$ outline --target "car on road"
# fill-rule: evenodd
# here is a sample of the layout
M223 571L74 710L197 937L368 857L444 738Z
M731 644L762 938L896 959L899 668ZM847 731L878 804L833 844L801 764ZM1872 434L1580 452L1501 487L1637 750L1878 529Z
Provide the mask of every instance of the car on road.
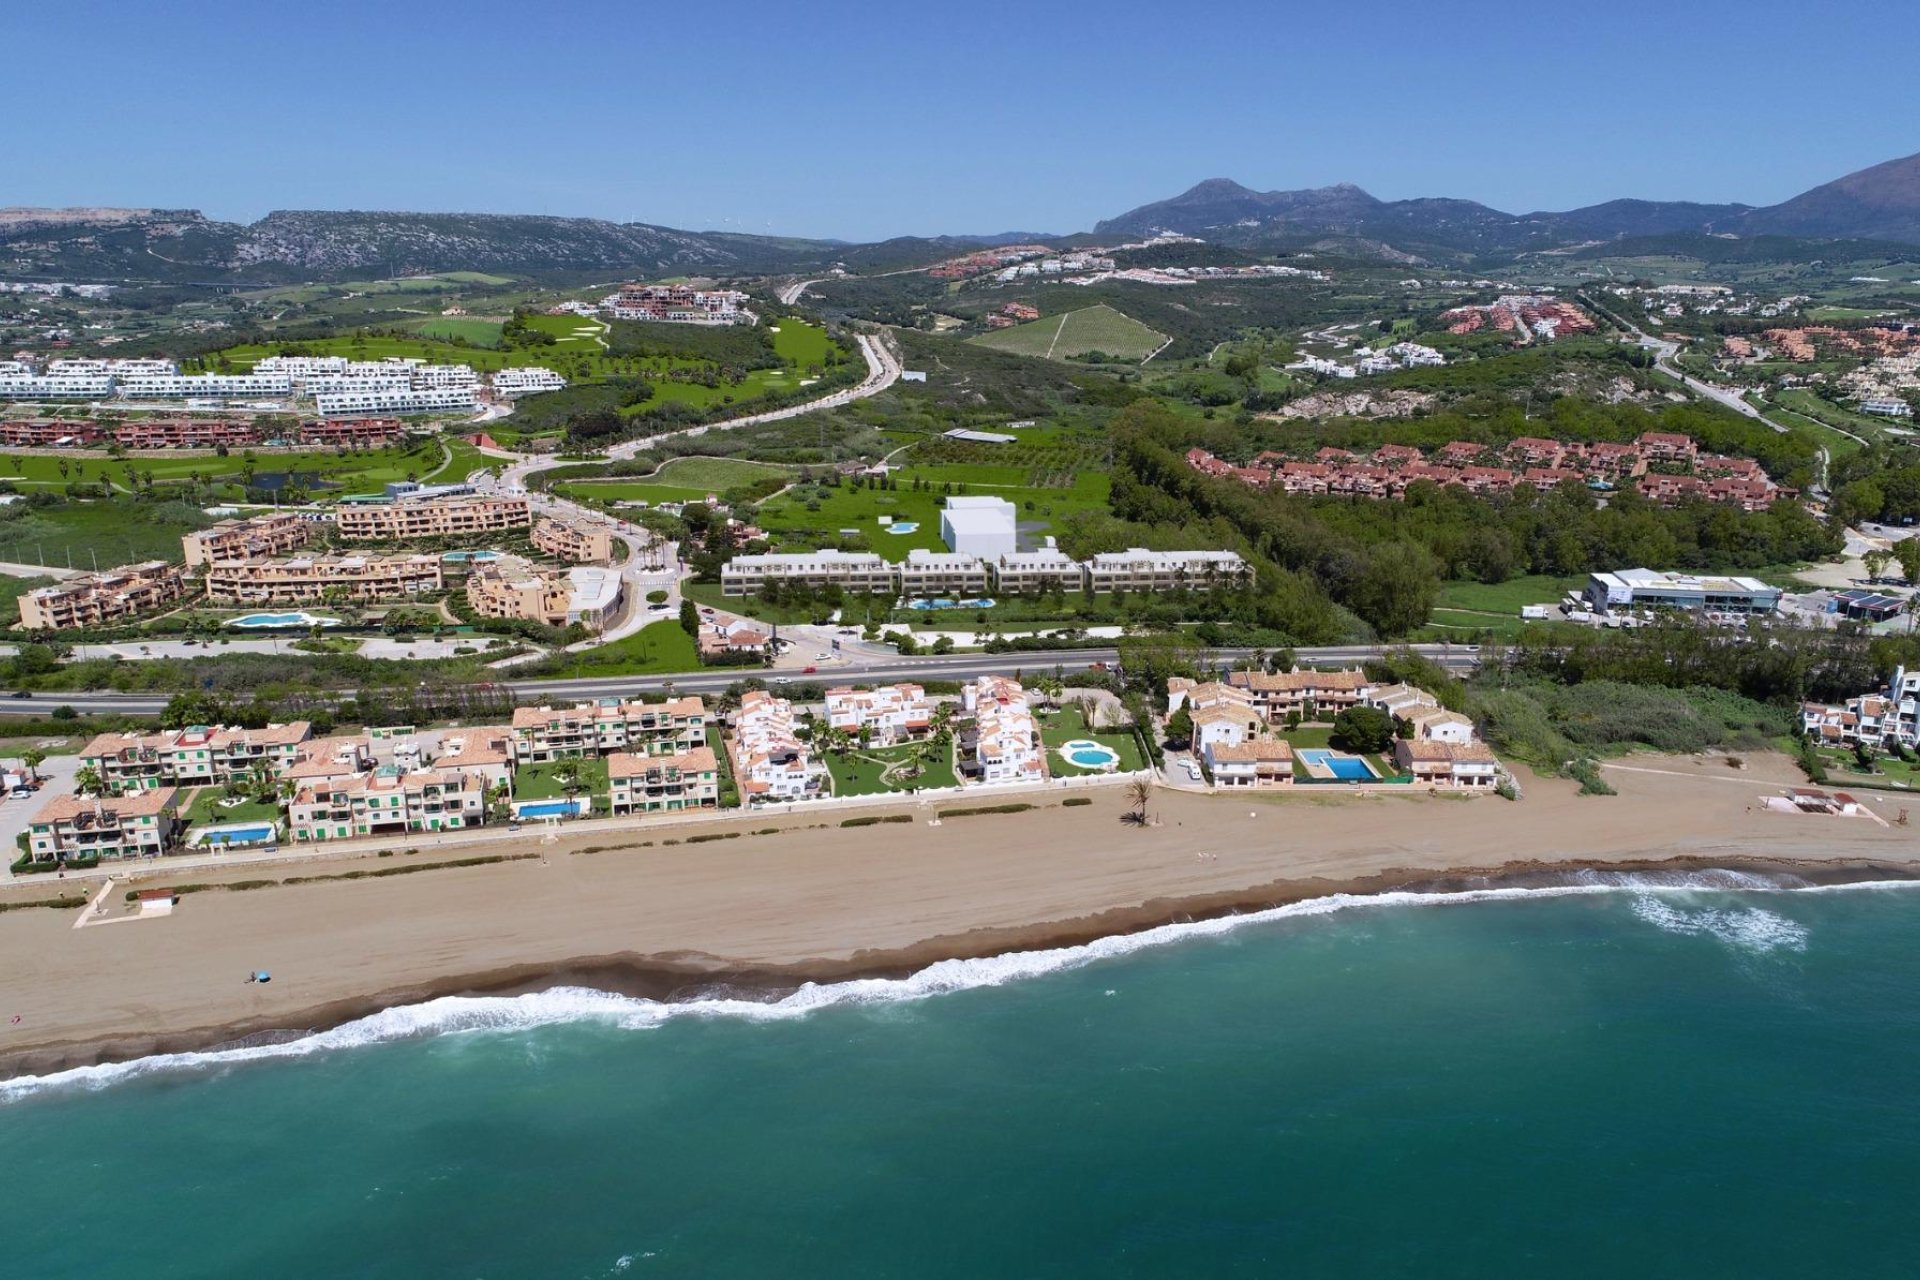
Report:
M34 696L32 691L24 689L20 689L12 692L9 696L15 699L28 699Z
M817 672L818 668L814 665L808 665L802 669L802 674L813 674Z

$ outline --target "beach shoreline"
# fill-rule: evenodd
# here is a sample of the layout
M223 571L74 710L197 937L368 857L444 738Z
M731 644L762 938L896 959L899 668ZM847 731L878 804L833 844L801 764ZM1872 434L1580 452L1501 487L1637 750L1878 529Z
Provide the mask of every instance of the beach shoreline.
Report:
M75 929L76 912L43 909L0 914L0 960L15 980L0 1015L0 1078L299 1038L386 1010L449 996L508 996L572 986L668 1002L721 992L770 1001L805 984L906 976L938 962L1069 947L1169 924L1242 915L1337 894L1437 893L1592 883L1623 872L1652 882L1718 871L1787 887L1920 878L1920 852L1907 829L1863 818L1805 817L1756 812L1755 798L1794 783L1782 758L1752 757L1738 776L1717 760L1661 760L1617 775L1620 798L1576 798L1569 783L1534 778L1518 805L1495 798L1159 795L1154 827L1127 825L1119 799L1019 813L843 829L799 816L694 846L639 841L618 847L532 842L515 860L393 877L187 894L171 918ZM256 967L274 972L270 985L243 981ZM1892 818L1902 796L1874 800Z

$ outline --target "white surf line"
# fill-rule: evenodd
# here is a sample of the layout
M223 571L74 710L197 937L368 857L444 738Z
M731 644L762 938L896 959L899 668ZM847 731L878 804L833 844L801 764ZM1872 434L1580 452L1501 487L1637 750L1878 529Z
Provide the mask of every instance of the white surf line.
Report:
M1054 336L1043 358L1051 358L1059 338L1063 332L1066 321L1072 312L1062 314Z

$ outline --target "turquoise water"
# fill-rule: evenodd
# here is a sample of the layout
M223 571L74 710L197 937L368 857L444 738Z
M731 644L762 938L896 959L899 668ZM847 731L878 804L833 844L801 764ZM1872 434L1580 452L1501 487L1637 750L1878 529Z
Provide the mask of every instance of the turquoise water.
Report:
M247 628L282 628L339 625L341 619L317 616L302 612L288 613L255 613L230 620L226 625Z
M520 803L515 805L515 818L571 817L581 814L591 803L590 799L552 800Z
M1343 780L1368 781L1375 780L1377 776L1365 760L1358 757L1343 755L1329 750L1313 748L1300 750L1299 754L1303 762L1311 766L1325 767L1336 778Z
M216 845L267 842L276 836L276 826L264 823L255 825L209 829L200 833L197 842L206 845Z
M995 601L990 598L955 599L941 598L924 598L907 601L905 608L918 611L929 611L960 608L983 609L994 607Z
M1089 740L1075 740L1064 743L1060 749L1065 759L1080 767L1095 768L1116 764L1120 758L1116 752L1102 744Z
M451 1025L495 1026L195 1069L111 1073L113 1084L16 1090L0 1110L0 1163L10 1178L3 1272L10 1277L1323 1277L1912 1276L1911 1197L1919 1185L1920 891L1616 893L1292 913L1232 930L1204 927L1167 946L1111 941L1084 952L941 966L910 981L813 990L776 1007L712 1001L681 1017L640 1001L578 993L421 1005L324 1038L337 1045Z

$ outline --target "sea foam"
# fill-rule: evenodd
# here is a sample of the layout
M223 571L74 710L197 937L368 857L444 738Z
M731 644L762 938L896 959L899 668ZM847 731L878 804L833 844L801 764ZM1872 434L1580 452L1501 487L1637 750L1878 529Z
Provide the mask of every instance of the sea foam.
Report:
M1709 934L1750 950L1805 949L1807 930L1776 913L1757 909L1686 909L1673 907L1660 895L1677 892L1793 892L1807 889L1736 872L1705 871L1685 873L1582 872L1566 884L1531 887L1494 887L1448 892L1399 891L1370 895L1335 894L1250 913L1169 924L1073 946L937 962L903 978L865 978L827 984L806 983L780 999L717 997L665 1002L576 987L560 987L511 997L446 997L383 1010L326 1030L275 1043L159 1055L0 1081L0 1104L52 1089L98 1089L142 1077L298 1058L384 1043L464 1032L511 1032L589 1020L628 1030L647 1030L679 1017L717 1017L776 1022L839 1006L910 1001L1001 985L1192 939L1220 936L1249 926L1358 909L1447 905L1625 892L1634 895L1633 910L1641 919L1674 933ZM1920 881L1875 881L1822 888L1880 889L1920 887Z

